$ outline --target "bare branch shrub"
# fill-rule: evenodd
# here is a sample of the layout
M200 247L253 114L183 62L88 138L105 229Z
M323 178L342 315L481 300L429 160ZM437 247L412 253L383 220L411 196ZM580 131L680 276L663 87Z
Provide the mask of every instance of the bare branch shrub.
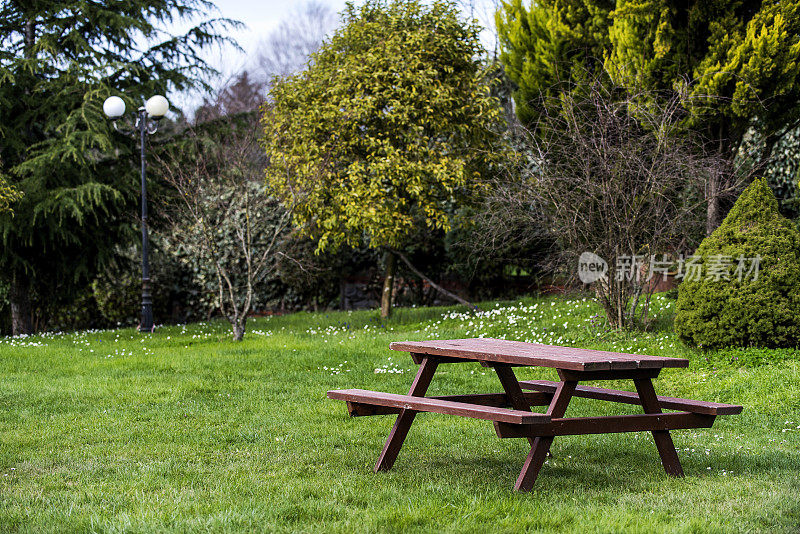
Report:
M284 77L303 69L312 53L316 52L320 47L326 35L332 31L338 25L338 18L335 12L326 4L311 0L301 5L259 44L257 55L257 64L268 84L273 77Z
M224 117L242 113L254 112L258 110L265 99L266 87L265 83L256 78L246 70L236 74L226 81L219 90L211 95L205 96L202 103L195 112L195 123L203 123Z
M257 117L253 114L249 117L225 118L188 129L183 143L160 161L164 177L177 191L180 201L177 206L173 232L169 239L173 247L181 247L198 284L207 289L221 313L231 324L234 340L241 341L245 333L246 323L259 284L275 269L279 243L288 233L292 210L284 207L267 191L263 178L265 159L258 138Z
M596 81L562 93L558 104L542 106L545 112L534 130L523 132L518 168L497 180L484 210L484 246L501 247L511 242L554 243L544 267L571 278L578 274L578 261L582 253L593 253L607 262L607 273L592 286L611 327L647 326L650 298L656 285L650 279L654 262L672 262L680 250L692 249L704 233L705 189L710 180L732 173L725 161L704 151L702 143L680 128L681 108L678 98L645 106L642 102L654 102ZM618 267L626 268L619 277Z

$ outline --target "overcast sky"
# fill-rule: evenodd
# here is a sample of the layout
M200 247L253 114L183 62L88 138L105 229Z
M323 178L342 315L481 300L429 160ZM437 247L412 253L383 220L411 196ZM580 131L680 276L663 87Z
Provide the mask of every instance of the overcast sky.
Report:
M218 16L233 19L244 23L245 27L235 31L232 35L247 54L242 54L231 48L216 53L213 59L217 68L235 72L247 65L247 55L252 54L256 51L259 43L263 39L282 22L302 8L308 2L301 0L217 0L215 3L219 11ZM344 9L346 0L317 0L318 3L326 5L338 13Z
M254 55L260 42L264 39L284 20L296 13L306 4L307 0L215 0L219 12L211 16L228 18L240 21L245 24L244 28L234 31L231 35L246 52L242 53L231 47L209 51L206 55L207 60L222 73L224 79L248 67L249 61ZM460 3L468 14L471 10L473 16L487 29L482 38L486 47L490 49L494 48L493 16L494 6L499 0L465 0ZM171 99L177 107L182 107L188 112L200 102L200 95L169 95ZM318 3L326 5L338 13L344 9L346 0L317 0ZM188 23L181 23L165 29L174 33L184 31L193 25Z

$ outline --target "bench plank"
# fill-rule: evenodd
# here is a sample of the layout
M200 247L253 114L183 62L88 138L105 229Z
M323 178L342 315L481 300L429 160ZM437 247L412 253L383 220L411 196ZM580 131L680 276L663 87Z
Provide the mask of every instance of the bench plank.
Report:
M434 399L486 406L501 407L512 407L510 401L505 393L485 393L483 394L471 394L427 397ZM347 401L348 411L351 416L355 417L379 415L393 414L397 414L401 412L403 408L400 408L361 403L352 401ZM551 402L553 395L545 392L526 392L522 395L529 406L547 406Z
M678 410L684 410L695 413L710 415L734 415L742 412L743 406L661 396L657 396L660 406L665 409ZM577 386L574 396L578 397L616 402L628 404L642 405L637 392L610 389L588 386ZM520 385L523 389L550 393L555 392L559 382L540 380L520 381Z
M472 338L474 339L436 340L417 342L394 342L390 344L390 349L400 351L476 361L485 361L527 366L540 366L579 371L626 370L639 369L660 369L666 367L687 367L690 362L686 359L621 353L538 344L489 338Z
M680 429L701 428L711 428L716 416L686 412L673 412L669 413L573 418L554 418L549 422L538 424L521 425L496 422L494 427L499 438L522 438L536 436L557 436L652 431L664 431Z
M426 397L419 397L356 389L334 390L328 392L327 396L332 399L342 400L359 404L373 405L411 410L421 412L430 412L469 417L478 419L519 424L529 424L549 421L550 417L546 415L497 407L458 402Z

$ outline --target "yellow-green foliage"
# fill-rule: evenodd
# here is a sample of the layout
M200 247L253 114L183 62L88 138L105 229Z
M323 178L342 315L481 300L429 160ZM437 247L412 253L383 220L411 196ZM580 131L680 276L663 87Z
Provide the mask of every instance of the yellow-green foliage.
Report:
M529 124L536 116L537 98L557 96L559 82L578 82L585 69L598 74L603 65L614 82L638 93L642 91L652 95L679 91L687 112L687 126L722 144L735 147L757 117L759 129L771 133L800 117L800 0L563 0L538 0L526 8L521 0L506 0L496 16L502 50L501 58L508 74L518 87L515 97L519 118Z
M704 129L721 140L738 140L756 115L764 129L770 131L798 117L800 92L800 0L731 0L678 2L674 0L619 0L610 31L611 44L606 65L614 80L624 85L660 90L678 90L684 95L684 107L690 112L688 123L691 127Z
M498 101L490 95L490 83L481 60L485 52L479 42L479 26L461 21L453 2L369 1L359 7L349 4L344 15L344 24L309 62L308 70L275 83L264 111L264 145L269 161L266 180L286 202L295 204L295 221L319 239L319 248L366 240L372 246L403 246L415 228L448 229L453 208L475 192L494 136L492 126L500 117Z
M720 227L702 242L696 253L702 258L703 274L699 280L686 280L680 285L675 322L676 333L687 343L705 348L717 348L730 346L783 347L796 347L800 341L800 233L792 223L779 214L777 202L764 179L759 179L749 186L740 197ZM735 260L740 257L751 258L761 256L758 277L754 280L750 277L713 280L704 275L711 256L726 256Z
M0 213L9 212L13 212L12 206L10 205L21 197L21 193L16 189L7 183L7 182L0 174Z
M532 124L538 116L536 109L542 97L549 99L565 89L564 82L570 82L602 65L603 57L610 44L608 31L615 2L611 0L543 0L532 3L527 9L521 0L503 1L503 6L496 14L497 31L502 45L501 58L508 76L517 86L514 96L517 113L523 123Z

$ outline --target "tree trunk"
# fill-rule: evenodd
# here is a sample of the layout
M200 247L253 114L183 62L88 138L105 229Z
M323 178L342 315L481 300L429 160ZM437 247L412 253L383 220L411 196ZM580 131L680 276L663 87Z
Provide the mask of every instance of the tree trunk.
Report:
M232 322L233 340L238 342L242 341L245 334L247 317L243 315L243 317L237 319Z
M721 181L719 174L714 174L709 181L708 202L707 208L706 229L707 235L709 235L721 224L721 213L722 211L720 191Z
M12 277L9 289L8 297L10 304L12 324L12 335L18 335L24 334L28 335L33 333L32 314L30 295L30 281L26 276L15 273Z
M387 251L385 254L385 258L386 270L384 284L381 299L381 317L386 318L390 317L392 312L392 298L394 281L396 266L396 256L391 252Z
M29 59L34 56L34 50L36 35L36 27L34 19L30 19L25 22L24 41L24 56Z

